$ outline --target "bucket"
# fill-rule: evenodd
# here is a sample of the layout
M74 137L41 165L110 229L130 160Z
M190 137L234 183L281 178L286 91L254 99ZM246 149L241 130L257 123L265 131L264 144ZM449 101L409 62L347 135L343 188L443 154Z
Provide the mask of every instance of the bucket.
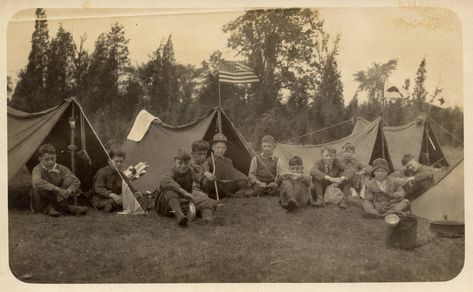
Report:
M391 225L387 224L386 229L386 236L385 241L386 247L393 248L408 249L412 249L416 247L417 233L417 220L415 216L399 216L399 223L396 225Z

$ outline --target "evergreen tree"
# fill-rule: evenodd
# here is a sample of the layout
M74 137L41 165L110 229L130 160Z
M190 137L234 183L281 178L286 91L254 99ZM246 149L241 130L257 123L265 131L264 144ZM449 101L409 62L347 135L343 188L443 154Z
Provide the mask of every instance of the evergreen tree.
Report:
M74 62L75 58L75 45L71 34L63 29L62 25L60 25L56 37L52 39L48 56L48 62L46 84L47 91L49 98L51 104L59 104L63 99L73 95L73 91L76 85L75 74L75 66Z
M341 77L336 58L338 51L338 43L335 43L333 50L327 57L321 71L321 78L316 82L317 87L312 108L317 123L321 128L333 125L343 121L345 117L343 95L343 86L340 79ZM335 131L326 131L322 132L318 135L320 140L316 142L325 142L348 135L342 126Z
M32 35L31 43L32 45L28 59L28 63L26 69L19 72L19 80L12 98L12 106L25 111L34 112L46 109L55 103L51 102L46 94L46 87L49 41L48 27L45 10L39 7L36 11L35 29Z

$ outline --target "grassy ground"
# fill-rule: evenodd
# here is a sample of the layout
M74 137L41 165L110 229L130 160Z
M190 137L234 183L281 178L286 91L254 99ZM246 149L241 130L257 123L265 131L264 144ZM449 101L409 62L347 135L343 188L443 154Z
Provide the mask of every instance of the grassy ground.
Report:
M132 216L100 214L94 211L84 217L69 217L53 218L16 209L10 209L9 216L10 267L15 276L28 282L65 283L88 282L94 283L111 282L310 282L441 281L452 279L462 270L464 256L464 239L435 238L429 233L427 221L418 221L418 240L422 246L412 251L388 249L384 246L385 226L383 221L360 218L361 211L355 204L345 211L335 208L314 209L310 207L293 214L287 212L278 206L276 198L265 198L229 199L225 201L224 213L228 219L225 226L207 226L194 223L186 228L178 227L174 218L162 218L153 213L143 216Z

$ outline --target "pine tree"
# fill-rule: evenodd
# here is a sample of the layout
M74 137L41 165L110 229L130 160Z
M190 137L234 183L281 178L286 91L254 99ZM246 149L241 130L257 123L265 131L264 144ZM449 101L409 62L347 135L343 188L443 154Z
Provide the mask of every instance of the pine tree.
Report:
M75 50L76 50L71 33L65 31L60 24L56 37L52 39L48 56L48 61L46 85L47 92L50 99L50 103L55 104L59 104L63 99L73 95L73 91L76 85L75 74L75 66L74 62L75 58Z
M48 27L45 10L39 7L36 11L35 29L32 35L31 43L32 45L28 59L28 63L26 69L19 72L19 80L12 98L12 106L25 111L34 112L42 110L52 106L46 94L47 67L48 63L49 38Z
M425 104L427 95L428 95L428 92L425 87L426 73L427 73L426 66L426 61L427 60L423 59L420 64L417 71L416 75L415 84L412 95L414 104L414 113L412 114L416 115L424 111Z
M337 43L332 52L327 57L323 66L320 79L317 83L317 87L312 106L312 111L314 111L314 115L318 122L320 128L334 125L344 120L345 115L344 115L343 86L340 73L336 59L338 52ZM345 133L342 129L344 128L339 128L335 131L324 131L319 136L324 141L317 141L318 143L332 140L344 136Z

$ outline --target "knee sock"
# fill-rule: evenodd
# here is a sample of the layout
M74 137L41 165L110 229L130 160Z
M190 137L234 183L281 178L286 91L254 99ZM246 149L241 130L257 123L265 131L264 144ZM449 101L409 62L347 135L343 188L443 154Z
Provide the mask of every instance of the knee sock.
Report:
M180 218L185 216L182 210L178 199L176 198L171 198L168 200L168 204L175 213L176 217Z

